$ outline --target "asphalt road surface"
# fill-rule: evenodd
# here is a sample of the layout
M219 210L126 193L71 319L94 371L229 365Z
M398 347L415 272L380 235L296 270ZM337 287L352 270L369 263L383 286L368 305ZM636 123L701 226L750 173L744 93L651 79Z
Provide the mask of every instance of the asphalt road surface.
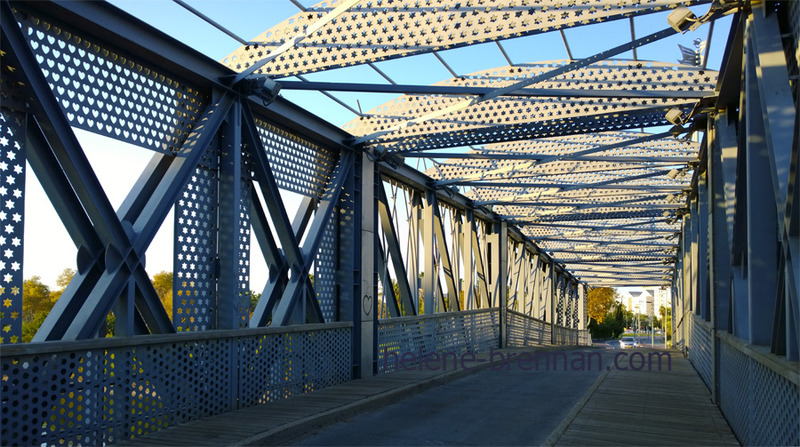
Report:
M332 446L355 445L541 445L600 375L600 367L593 365L592 370L569 367L565 370L559 357L558 368L545 370L543 360L539 369L523 370L532 364L512 362L498 370L487 369L405 399L370 413L356 416L349 420L326 427L293 441L292 445L328 445ZM579 365L575 361L592 353L596 364L598 354L604 354L604 364L610 364L611 350L585 348L559 352L568 354L570 365Z

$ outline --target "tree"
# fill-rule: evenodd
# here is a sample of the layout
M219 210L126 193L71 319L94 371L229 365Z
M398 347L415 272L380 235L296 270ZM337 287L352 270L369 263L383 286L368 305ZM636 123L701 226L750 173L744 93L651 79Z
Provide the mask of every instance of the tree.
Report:
M50 292L50 299L53 303L57 302L63 293L69 283L70 283L76 272L76 271L70 268L65 268L59 275L56 280L56 284L59 288L58 290L54 290Z
M261 293L258 293L253 290L250 290L246 293L248 294L249 306L249 312L251 317L261 296ZM313 276L312 278L312 284L313 282Z
M665 336L669 339L672 335L672 327L671 308L666 307L664 306L660 306L659 312L662 317L662 321L664 322L665 330Z
M599 287L589 291L587 299L588 318L596 320L598 324L603 322L604 318L607 316L615 301L615 293L614 289L607 287Z
M76 271L70 268L65 268L59 275L56 280L56 284L61 290L65 289L75 275Z
M31 342L34 336L41 326L49 313L43 311L35 314L31 319L27 321L23 321L22 326L22 342L24 343Z
M171 320L172 317L173 301L173 273L171 272L162 271L153 275L152 283L158 296Z
M588 326L593 338L599 339L618 338L624 332L625 322L627 315L624 305L615 302L612 306L612 308L603 318L601 324L592 318Z
M50 290L48 286L42 283L40 276L33 276L23 282L23 314L22 312L23 321L31 321L35 319L36 315L43 312L46 315L52 308L54 303L50 300Z

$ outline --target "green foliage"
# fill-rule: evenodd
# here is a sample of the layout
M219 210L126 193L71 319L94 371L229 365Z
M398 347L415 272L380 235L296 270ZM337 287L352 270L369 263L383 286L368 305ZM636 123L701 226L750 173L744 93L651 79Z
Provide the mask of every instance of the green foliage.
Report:
M593 338L600 339L618 338L624 331L625 323L627 316L626 308L621 304L615 304L612 308L603 318L602 322L599 322L593 318L590 319L589 329Z
M38 314L43 313L46 315L52 308L54 304L50 297L50 290L48 286L42 283L40 276L34 276L23 282L23 310L22 314L23 322L34 320Z
M255 291L251 290L246 293L248 293L249 303L249 312L251 316L254 311L257 304L261 296L261 293L256 293ZM313 282L313 278L312 276L312 280Z
M31 342L34 336L43 323L47 316L50 311L40 311L34 315L31 319L27 320L23 320L22 327L22 342L24 343Z
M153 275L152 283L158 296L171 320L173 311L173 273L171 272L162 271Z
M665 324L666 334L667 339L671 338L672 334L672 321L671 308L663 306L660 306L659 313L662 317Z
M105 329L105 336L106 338L110 337L114 337L115 333L116 321L114 313L110 312L106 317L104 329Z

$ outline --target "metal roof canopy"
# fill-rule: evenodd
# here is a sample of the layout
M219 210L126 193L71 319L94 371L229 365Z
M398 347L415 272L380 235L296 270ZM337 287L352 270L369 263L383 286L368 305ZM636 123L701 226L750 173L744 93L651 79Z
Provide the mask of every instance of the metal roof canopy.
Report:
M636 48L677 33L670 27L636 39L633 17L708 2L659 0L610 2L606 0L438 1L414 2L341 0L317 4L300 12L263 33L225 58L222 62L241 73L237 79L262 73L278 79L294 76L301 81L279 81L284 89L321 91L354 112L329 92L399 93L403 95L365 112L342 127L379 158L399 155L430 160L434 166L426 171L438 187L457 185L477 205L484 205L520 228L524 235L590 285L669 284L675 249L674 234L679 231L678 217L689 193L693 162L698 159L699 142L690 141L691 127L672 126L665 114L675 107L688 117L703 97L713 97L718 72L705 69L705 57L697 66L638 60ZM586 58L512 64L501 43L506 38L559 31L571 59L572 52L563 29L628 18L632 40ZM373 64L380 60L432 53L454 77L431 85L398 84ZM459 76L439 54L441 50L494 41L509 64ZM300 75L366 63L390 83L386 84L314 81ZM716 2L698 23L728 12ZM634 60L609 59L632 50Z

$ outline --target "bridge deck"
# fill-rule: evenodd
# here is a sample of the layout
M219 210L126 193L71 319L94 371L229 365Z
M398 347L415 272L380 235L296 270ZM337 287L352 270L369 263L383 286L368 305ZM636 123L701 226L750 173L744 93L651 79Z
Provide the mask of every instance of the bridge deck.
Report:
M672 352L671 371L636 371L606 370L618 351L583 349L568 351L572 355L601 352L603 356L603 371L521 371L517 362L511 367L489 369L489 361L479 362L472 371L402 371L345 383L309 394L260 406L243 409L170 428L124 443L128 445L270 445L292 443L304 445L401 445L405 444L516 445L598 445L602 444L629 445L739 445L697 374L679 352ZM521 349L507 349L498 353L520 355ZM430 389L458 379L458 384ZM488 360L488 352L478 358Z
M713 403L709 392L692 366L679 352L673 352L671 369L667 371L640 371L613 369L599 379L594 388L573 412L575 416L564 421L561 428L551 437L559 445L740 445L717 406Z

